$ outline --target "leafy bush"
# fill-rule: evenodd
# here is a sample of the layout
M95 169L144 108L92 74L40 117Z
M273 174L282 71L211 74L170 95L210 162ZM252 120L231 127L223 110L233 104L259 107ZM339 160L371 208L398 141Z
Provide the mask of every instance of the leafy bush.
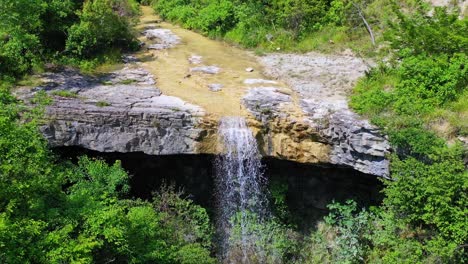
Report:
M94 0L90 1L74 0L43 0L21 1L6 0L0 2L0 70L1 80L9 77L18 78L34 69L39 67L47 60L71 61L71 59L64 60L62 55L76 55L79 59L90 58L116 48L122 49L137 48L130 27L130 21L139 11L138 3L134 0ZM64 53L65 49L69 53Z
M37 129L36 122L26 122L19 120L20 112L23 117L30 116L32 121L37 114L30 114L11 95L3 86L0 90L0 263L105 263L113 261L120 263L201 263L215 263L210 256L210 245L211 227L206 211L168 190L164 190L155 196L154 204L144 201L125 199L129 190L128 176L118 162L110 166L101 160L94 160L84 157L79 159L78 165L57 162L48 150L44 139ZM161 201L165 201L166 205L173 209L163 210Z
M360 263L365 262L370 245L369 235L372 233L372 222L374 215L364 210L358 210L356 202L349 200L344 204L341 204L333 202L327 206L330 210L329 215L324 218L325 221L318 224L316 229L305 241L304 247L300 252L300 263Z
M230 29L235 25L234 6L232 2L227 0L221 0L217 2L212 2L198 12L196 19L189 19L187 23L191 28L199 29L203 32L213 37L222 36Z
M324 25L323 18L329 8L329 1L323 0L306 1L302 0L275 0L267 3L263 1L211 0L207 1L191 0L179 0L175 1L163 0L155 0L153 6L163 19L167 19L178 22L187 28L199 30L211 37L224 37L228 40L249 47L254 47L260 45L269 46L275 41L274 48L283 45L290 45L292 41L296 40L305 33L319 29Z
M359 262L364 260L365 252L368 242L364 235L370 227L369 223L370 219L369 213L363 210L357 213L357 205L355 201L349 200L344 204L333 203L327 206L330 210L329 215L325 219L325 223L335 228L337 233L334 241L336 246L332 250L332 255L338 262L343 263Z
M298 245L298 238L297 234L274 218L264 220L260 220L260 217L251 212L238 212L232 217L231 222L232 228L229 239L229 249L226 258L227 262L240 263L247 261L250 263L280 263L289 262L288 258L295 255Z
M465 95L468 84L466 67L468 60L466 55L467 41L466 34L467 18L459 20L456 15L447 13L446 9L436 9L433 17L427 16L422 6L415 13L407 14L397 10L398 20L391 23L392 29L387 37L392 47L397 51L396 60L386 66L375 69L358 83L351 101L351 106L360 113L367 115L389 135L390 142L396 150L391 159L391 173L393 180L386 181L384 207L375 221L381 225L374 234L370 234L373 247L369 255L370 259L393 263L404 261L408 263L419 263L423 262L436 263L461 262L463 251L460 246L467 240L466 209L468 204L467 189L468 175L464 163L464 150L457 144L448 145L445 139L452 139L453 135L442 134L442 138L429 129L438 113L449 113L463 118L466 104ZM408 256L412 257L408 260L404 260Z
M122 4L122 1L103 0L94 0L85 2L82 13L80 15L80 23L72 26L69 30L69 36L67 40L66 49L73 54L80 57L88 58L103 50L115 47L122 47L125 49L135 48L137 46L130 28L128 16L132 11L129 7Z
M405 58L398 69L398 73L400 77L400 81L395 88L395 105L394 107L396 111L408 114L415 113L425 113L433 111L435 107L439 107L449 102L456 100L460 94L468 85L468 68L466 65L468 58L465 54L459 53L450 58L446 55L442 55L435 57L418 56Z
M466 33L468 30L468 18L458 19L458 14L449 12L446 8L435 8L433 16L428 16L426 10L420 6L416 11L409 14L406 14L398 8L393 9L399 19L390 24L390 28L386 33L386 37L390 42L393 49L397 50L400 56L405 57L422 54L428 56L442 54L446 54L450 56L456 53L466 53L468 49L468 37Z

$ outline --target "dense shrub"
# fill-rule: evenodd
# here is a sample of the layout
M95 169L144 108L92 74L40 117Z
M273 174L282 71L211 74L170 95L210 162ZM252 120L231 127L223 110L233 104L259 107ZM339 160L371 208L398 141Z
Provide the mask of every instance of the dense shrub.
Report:
M94 0L85 2L83 9L80 15L80 23L72 26L69 30L69 34L66 45L66 49L73 54L82 57L88 58L101 51L114 47L130 48L135 46L133 33L132 34L128 16L132 14L133 10L126 2L110 0Z
M163 18L178 22L188 28L199 30L209 36L214 37L225 37L229 40L252 48L263 43L269 43L289 35L292 40L296 40L304 33L320 29L325 23L323 19L329 9L331 1L323 0L306 1L302 0L249 1L235 0L218 0L202 1L194 0L190 1L186 0L171 1L167 0L154 0L153 5L156 10Z
M20 1L6 0L0 2L0 78L4 79L8 76L17 78L29 72L34 68L39 66L47 60L58 59L64 55L73 55L80 59L93 57L111 50L136 48L134 38L130 25L130 19L139 12L139 7L137 2L133 0L92 0L88 1L78 0L46 0Z
M427 16L425 11L418 10L413 14L405 14L397 10L398 20L391 22L392 30L388 31L387 39L396 52L395 61L372 71L358 83L351 101L351 106L360 113L368 116L387 133L396 153L391 158L391 173L393 180L386 181L384 205L377 221L383 228L371 236L373 248L370 254L370 259L393 263L398 263L407 256L412 257L408 263L425 262L436 263L461 262L463 251L462 245L467 239L466 217L468 202L468 176L463 160L464 150L457 143L447 144L446 139L452 140L456 134L438 134L429 129L434 122L434 112L452 113L465 119L449 124L451 126L458 126L466 121L466 91L468 80L466 48L467 40L465 32L468 19L459 20L455 14L449 14L446 9L436 8L434 16ZM453 107L453 105L465 105L465 107Z
M165 189L156 195L153 203L144 201L126 199L129 188L127 175L118 162L111 166L100 160L94 160L84 157L79 160L78 165L67 163L58 163L50 153L42 136L38 131L35 122L19 122L19 114L34 119L41 111L33 111L32 115L15 100L6 89L2 88L0 92L0 263L106 263L110 262L125 263L215 263L210 256L211 226L205 210L189 201L182 199L180 195L169 189ZM171 210L161 209L163 201Z
M456 53L466 53L468 50L468 37L466 33L468 30L468 19L458 19L458 14L450 12L445 8L435 8L433 16L427 15L427 10L420 8L408 15L396 7L394 9L398 19L390 24L390 28L386 32L386 37L390 42L393 49L397 50L399 55L403 57L420 54L428 56L443 54L450 56Z
M247 259L249 263L293 263L293 259L288 259L297 255L299 235L290 228L273 217L269 219L261 220L259 216L251 212L237 212L230 221L232 228L229 239L229 249L225 257L227 262L238 263L244 263Z

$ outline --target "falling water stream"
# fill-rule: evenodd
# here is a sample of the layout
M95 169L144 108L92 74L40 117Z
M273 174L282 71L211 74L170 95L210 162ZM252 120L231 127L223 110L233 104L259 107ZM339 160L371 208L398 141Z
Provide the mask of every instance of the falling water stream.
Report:
M240 117L225 117L220 121L219 130L220 142L224 149L223 153L217 157L216 164L216 181L218 205L218 230L221 240L221 249L224 261L228 263L232 262L233 254L237 255L241 252L242 263L249 263L249 251L253 249L250 246L255 238L249 231L250 225L258 224L269 215L268 211L267 200L262 188L264 181L260 156L256 141L251 130L247 127L245 119ZM232 235L235 228L237 233L236 239Z

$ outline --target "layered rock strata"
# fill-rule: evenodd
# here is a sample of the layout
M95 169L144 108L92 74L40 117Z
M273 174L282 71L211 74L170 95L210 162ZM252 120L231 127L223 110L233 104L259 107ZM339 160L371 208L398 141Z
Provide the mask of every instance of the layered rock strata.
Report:
M83 76L74 71L65 71L58 73L48 73L44 78L45 84L34 89L35 91L44 90L53 97L53 102L46 110L47 124L40 129L52 147L61 146L78 146L102 152L142 152L153 155L197 153L197 144L201 139L204 130L198 126L205 113L202 108L188 103L176 97L163 95L155 86L151 85L154 81L151 75L142 69L128 67L103 78L95 79Z
M287 82L297 96L295 100L279 88L271 87L259 87L251 88L248 94L244 97L243 102L246 107L261 124L263 132L262 138L265 154L271 156L279 156L288 159L308 163L330 163L338 165L350 166L364 173L385 177L389 177L389 163L385 156L390 152L389 143L377 128L351 111L348 106L347 97L358 78L364 75L369 66L363 60L350 56L333 56L312 53L304 55L276 54L266 56L261 59L264 64L269 75L279 78Z
M381 177L388 177L388 161L386 157L390 150L388 142L378 129L351 111L347 103L347 96L358 78L369 68L364 61L351 56L331 56L312 53L303 55L273 54L261 58L267 73L277 80L257 79L239 80L239 85L244 85L247 92L238 101L247 111L250 127L254 130L262 155L303 163L328 164L353 168L359 171ZM135 56L126 56L122 59L125 64L122 69L97 77L86 76L70 69L40 75L43 84L31 90L27 89L16 90L19 97L28 100L36 91L43 90L53 97L53 102L47 109L47 122L41 130L51 146L77 146L101 152L142 152L152 155L187 154L207 153L215 154L219 151L216 146L218 116L211 115L201 107L176 97L162 94L153 75L143 68ZM162 49L174 47L181 40L170 31L151 28L144 32L147 40ZM219 71L218 67L201 65L187 70L211 74ZM211 91L224 92L223 84L213 83L208 86ZM193 55L189 59L192 64L201 64L202 56Z

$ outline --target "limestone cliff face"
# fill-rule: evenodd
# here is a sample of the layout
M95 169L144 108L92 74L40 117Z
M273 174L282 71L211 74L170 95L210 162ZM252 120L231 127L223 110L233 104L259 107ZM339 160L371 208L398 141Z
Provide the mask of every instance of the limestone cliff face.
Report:
M47 73L42 76L44 84L32 90L18 90L19 97L27 100L36 90L44 90L53 97L53 102L46 110L47 123L40 128L51 147L68 146L77 146L101 152L142 152L152 155L191 154L203 153L214 154L218 153L217 142L217 118L208 114L200 107L186 102L176 97L164 95L155 87L152 75L136 65L128 65L123 69L99 78L86 77L72 70L66 70L56 73ZM284 88L266 87L256 87L249 90L242 100L242 105L249 111L248 121L257 139L262 155L301 163L328 164L350 167L365 173L383 177L388 177L388 162L384 157L389 151L388 143L376 128L347 109L323 112L324 107L294 97L293 91ZM262 83L272 84L271 80ZM255 84L263 82L256 79Z
M102 152L142 152L153 155L197 153L196 148L204 129L198 127L205 113L200 107L185 102L178 98L164 95L153 85L154 81L147 71L137 68L127 68L115 74L99 80L83 76L74 71L65 71L58 73L50 73L45 75L45 85L36 88L36 90L46 90L53 98L53 102L46 110L47 124L40 128L51 147L64 146L78 146ZM28 93L23 91L23 98L28 98ZM59 93L55 91L67 91L67 93Z
M244 104L254 116L251 126L256 127L257 138L264 155L305 163L334 164L344 166L348 166L365 173L388 178L388 169L389 163L385 156L389 153L390 147L385 137L379 133L378 129L365 120L360 119L357 115L348 110L342 110L324 115L319 118L311 118L307 113L295 112L292 98L276 88L260 89L253 88L243 99Z
M245 94L233 99L239 100L240 113L247 118L249 126L254 132L262 155L296 162L349 167L365 173L381 177L388 177L388 161L385 156L390 150L389 144L376 127L349 110L347 103L347 94L357 79L362 76L367 67L362 61L351 56L328 56L317 54L296 55L273 54L261 58L268 74L278 80L251 79L239 80L245 86ZM45 124L40 128L51 147L68 146L77 146L101 152L141 152L152 155L191 154L217 154L220 150L217 145L217 126L220 116L208 112L193 102L189 103L177 97L165 95L157 88L155 79L134 56L126 56L124 68L98 77L85 76L71 69L41 75L43 84L31 90L26 88L17 90L18 96L26 101L38 90L46 91L53 99L53 103L47 107ZM280 84L282 80L288 85Z

